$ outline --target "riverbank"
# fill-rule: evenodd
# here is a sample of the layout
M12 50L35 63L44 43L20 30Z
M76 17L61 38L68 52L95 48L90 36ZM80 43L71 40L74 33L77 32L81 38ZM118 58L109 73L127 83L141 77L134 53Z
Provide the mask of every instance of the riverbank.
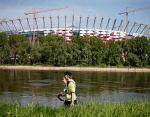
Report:
M88 71L103 72L150 72L150 68L120 68L108 67L104 68L96 67L59 67L43 66L7 66L3 65L5 66L0 66L0 69L15 70L49 70L53 71L51 70L58 71Z
M29 116L36 117L149 117L150 115L150 102L148 101L141 101L137 102L132 101L134 102L120 103L100 103L92 102L85 104L79 104L72 107L67 108L61 107L54 108L52 107L45 107L47 106L29 104L26 106L22 106L19 104L18 103L12 104L4 102L5 103L1 102L0 105L0 116L3 117L10 117L14 116L19 117L31 117Z

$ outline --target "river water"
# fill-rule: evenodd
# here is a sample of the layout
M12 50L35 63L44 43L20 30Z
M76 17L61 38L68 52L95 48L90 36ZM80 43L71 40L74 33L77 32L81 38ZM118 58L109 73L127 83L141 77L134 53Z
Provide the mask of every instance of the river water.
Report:
M87 102L93 100L95 100L101 102L124 102L134 100L150 100L150 73L122 73L114 72L116 73L110 72L72 72L73 76L73 78L76 82L77 86L77 90L78 102L80 103ZM64 71L35 71L29 70L31 71L15 70L0 70L0 100L5 101L12 102L17 101L21 103L23 105L25 105L29 103L36 103L44 105L53 106L59 106L63 104L63 102L62 102L57 99L57 95L58 93L63 91L64 85L62 81Z

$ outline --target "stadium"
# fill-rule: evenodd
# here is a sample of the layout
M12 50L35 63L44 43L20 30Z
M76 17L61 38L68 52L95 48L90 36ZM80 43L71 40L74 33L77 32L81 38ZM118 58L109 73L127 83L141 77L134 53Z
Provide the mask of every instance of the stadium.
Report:
M40 35L45 35L56 34L64 37L66 42L67 41L71 41L71 40L74 35L81 36L95 36L105 41L110 40L116 40L114 41L122 40L131 39L135 37L139 37L143 36L146 37L150 37L150 26L149 24L139 23L131 21L128 21L128 13L137 11L141 10L145 10L143 9L138 9L127 11L120 13L120 15L125 15L127 19L107 18L102 17L78 16L74 15L70 16L47 16L37 17L37 14L39 14L43 12L47 12L57 10L62 10L67 8L57 8L59 9L44 10L40 11L36 11L35 8L32 12L28 12L24 14L28 17L24 18L19 18L11 20L1 20L0 23L0 32L5 32L9 34L9 35L16 34L20 34L25 35L30 38L35 38ZM31 15L32 17L28 16Z

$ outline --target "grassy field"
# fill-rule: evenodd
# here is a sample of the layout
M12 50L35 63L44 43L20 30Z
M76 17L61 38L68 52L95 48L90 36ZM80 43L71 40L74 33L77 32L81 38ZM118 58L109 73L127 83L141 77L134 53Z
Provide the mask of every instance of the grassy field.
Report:
M56 108L48 107L40 105L35 105L29 104L26 106L22 106L18 103L13 104L2 102L0 102L0 117L150 117L150 101L129 101L131 102L123 103L100 103L92 102L84 104L79 104L72 107L58 107Z

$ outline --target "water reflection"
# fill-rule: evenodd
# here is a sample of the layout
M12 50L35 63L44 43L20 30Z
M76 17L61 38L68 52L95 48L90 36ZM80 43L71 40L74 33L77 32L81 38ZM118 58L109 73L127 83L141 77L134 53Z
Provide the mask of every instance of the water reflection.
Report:
M136 100L145 99L149 100L150 98L150 73L122 73L100 72L72 72L75 80L77 83L77 93L79 102L83 102L91 100L95 100L103 102L108 101L113 101L118 102L127 101L133 99L138 99ZM63 72L64 71L31 71L9 70L0 70L0 100L12 101L16 100L22 103L22 104L33 103L38 103L46 105L58 106L62 104L56 97L57 93L62 91L64 86L62 82Z

